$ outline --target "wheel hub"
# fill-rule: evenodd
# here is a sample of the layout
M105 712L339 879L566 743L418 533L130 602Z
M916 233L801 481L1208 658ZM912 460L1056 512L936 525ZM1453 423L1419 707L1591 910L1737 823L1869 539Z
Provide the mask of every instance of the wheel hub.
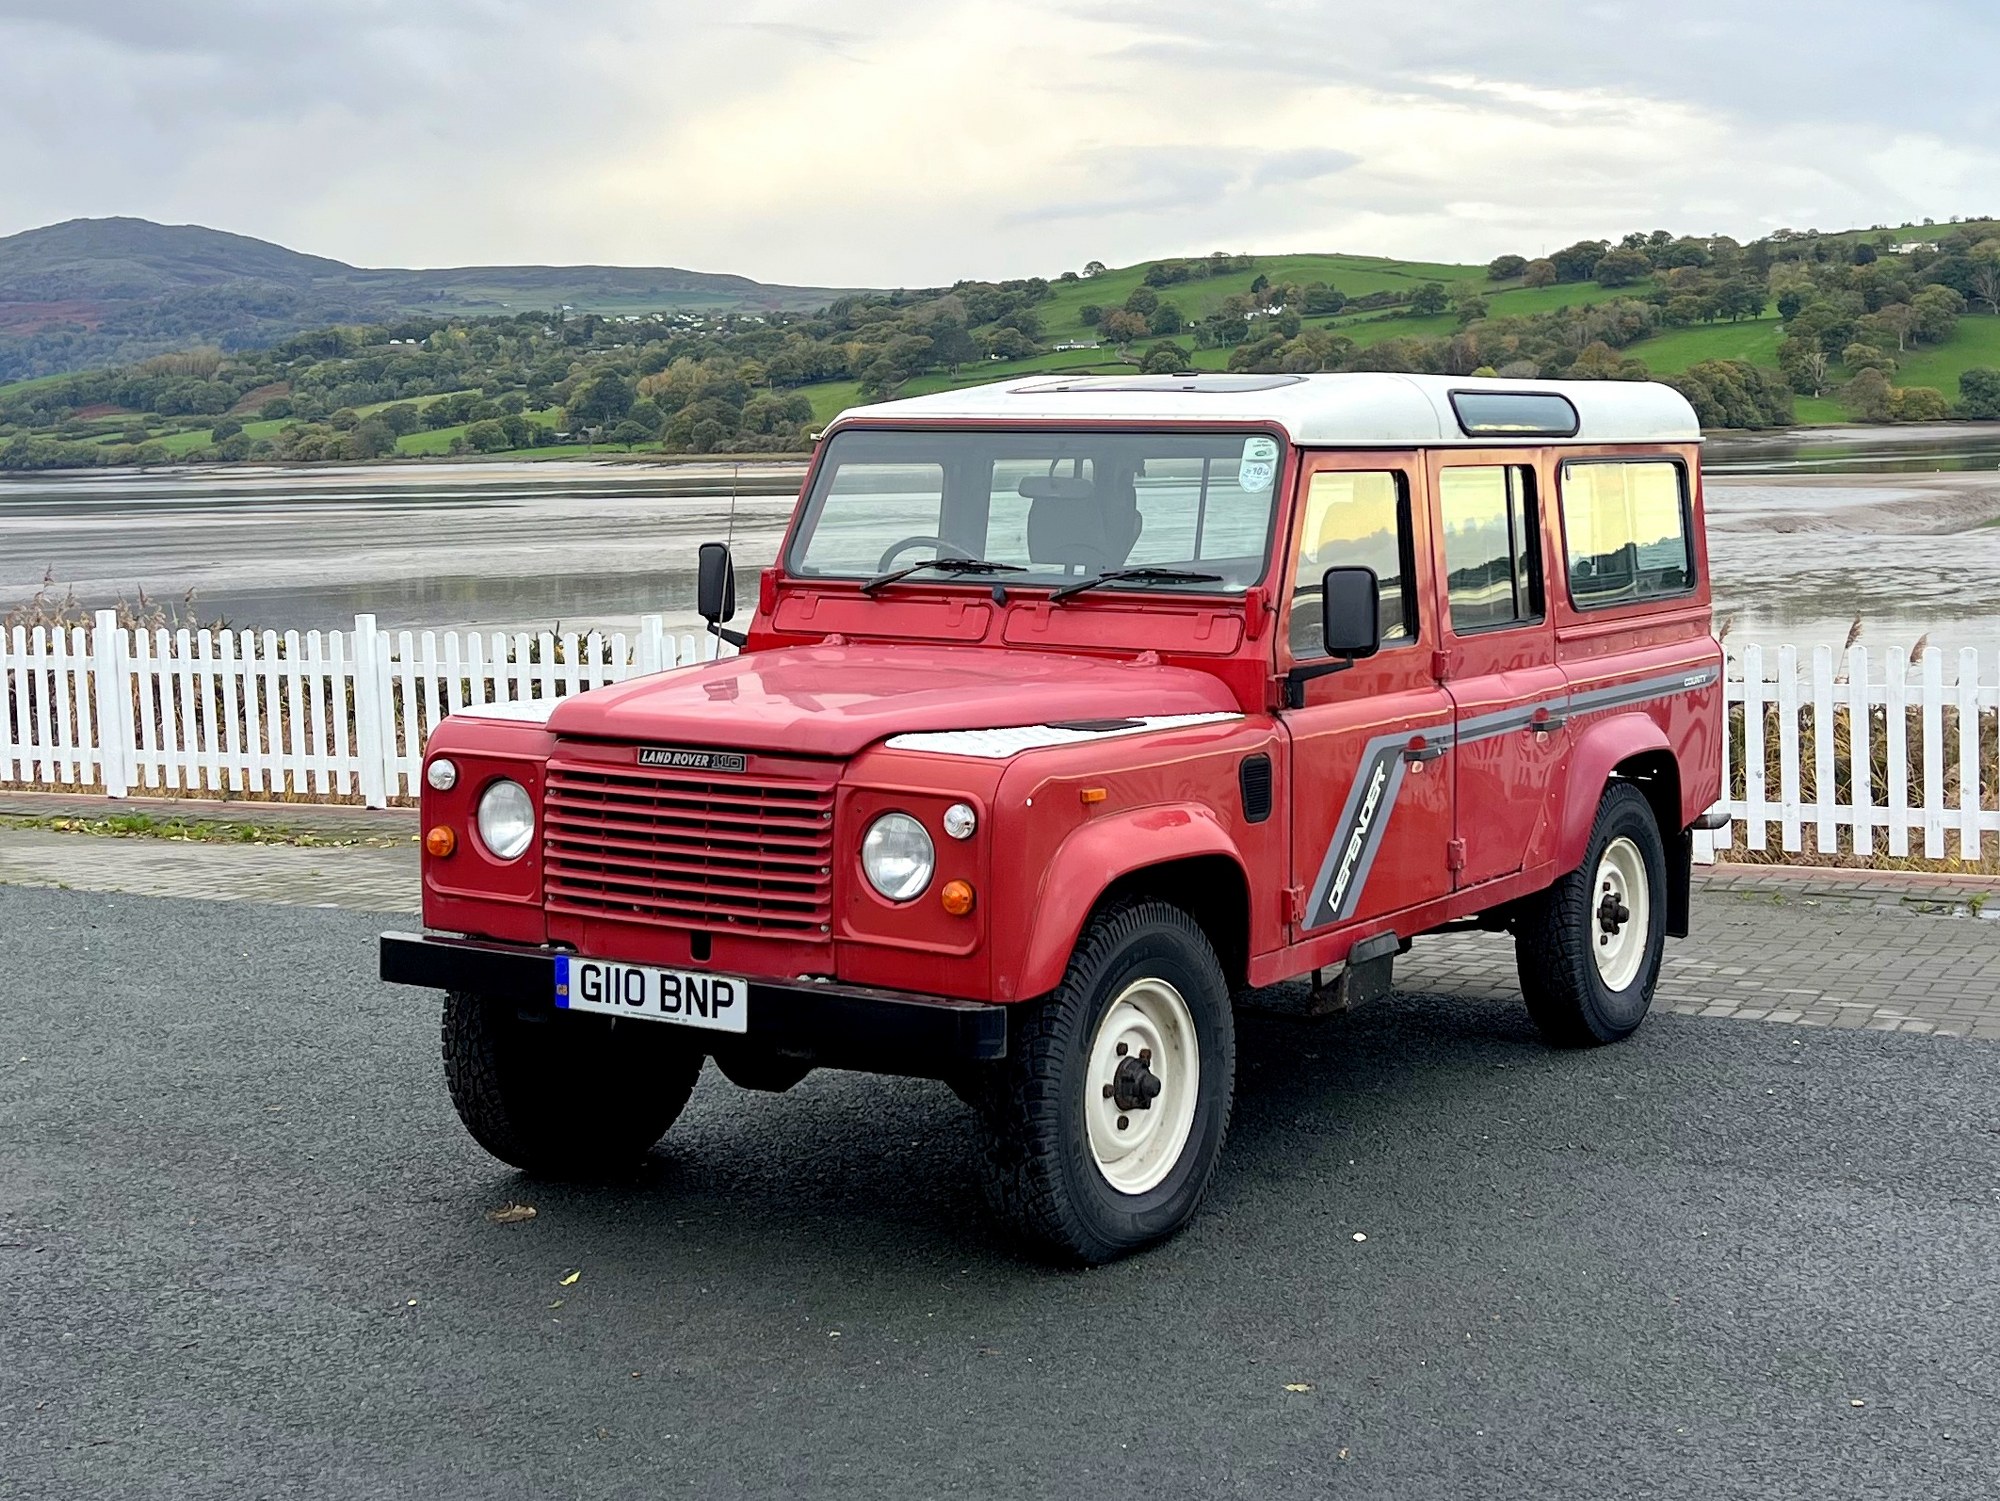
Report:
M1607 935L1616 935L1633 914L1608 883L1603 898L1596 912L1601 931Z
M1106 1010L1097 1027L1088 1054L1084 1111L1089 1150L1098 1170L1113 1190L1130 1195L1145 1193L1167 1178L1185 1150L1194 1121L1200 1081L1200 1059L1192 1015L1182 995L1162 977L1143 977L1128 984Z
M1622 992L1636 980L1643 969L1651 941L1651 896L1647 866L1639 847L1628 837L1620 836L1609 843L1597 864L1594 883L1599 896L1590 912L1591 950L1601 979L1608 989Z
M1113 1100L1121 1111L1149 1110L1163 1088L1163 1082L1150 1070L1151 1048L1142 1048L1136 1056L1126 1056L1121 1059L1110 1082L1104 1085L1104 1095Z

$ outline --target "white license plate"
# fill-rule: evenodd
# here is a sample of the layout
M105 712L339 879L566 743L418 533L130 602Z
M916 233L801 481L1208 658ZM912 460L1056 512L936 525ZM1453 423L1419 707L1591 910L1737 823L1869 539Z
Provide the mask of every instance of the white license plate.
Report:
M556 955L555 1002L557 1008L668 1022L738 1034L747 1032L748 983L732 976L635 966L561 953Z

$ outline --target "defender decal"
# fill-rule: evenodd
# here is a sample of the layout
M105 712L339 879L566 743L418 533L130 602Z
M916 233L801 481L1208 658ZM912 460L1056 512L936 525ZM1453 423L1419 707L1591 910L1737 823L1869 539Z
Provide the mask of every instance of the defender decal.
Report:
M1329 911L1336 913L1340 911L1362 853L1372 833L1393 762L1387 758L1378 756L1370 775L1365 796L1353 831L1342 854L1334 879L1325 896Z
M1480 741L1532 726L1538 714L1580 714L1664 699L1713 684L1720 670L1710 667L1691 674L1679 674L1582 692L1463 720L1455 727L1401 731L1372 738L1364 749L1358 771L1311 892L1301 930L1311 931L1342 922L1354 914L1395 805L1405 766L1403 753L1419 735L1428 746L1446 748Z
M1364 749L1361 764L1309 897L1303 927L1309 930L1340 922L1353 913L1394 808L1405 768L1402 754L1413 735L1408 730L1373 738ZM1450 731L1447 725L1434 734L1424 732L1433 743L1450 744Z

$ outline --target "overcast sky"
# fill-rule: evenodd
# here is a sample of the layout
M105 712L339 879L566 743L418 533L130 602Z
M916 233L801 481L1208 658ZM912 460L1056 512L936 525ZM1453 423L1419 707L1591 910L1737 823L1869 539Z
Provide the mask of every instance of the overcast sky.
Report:
M69 217L125 214L232 229L363 265L592 262L676 265L813 285L931 284L1213 250L1339 250L1470 262L1643 227L1752 236L1780 226L1836 227L2000 211L2000 5L1994 0L1402 0L738 0L582 0L0 0L0 235Z

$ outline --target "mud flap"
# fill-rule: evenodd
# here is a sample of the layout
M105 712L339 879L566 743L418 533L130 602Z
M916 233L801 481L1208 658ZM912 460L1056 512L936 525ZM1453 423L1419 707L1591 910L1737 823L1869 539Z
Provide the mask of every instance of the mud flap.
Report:
M1667 840L1665 850L1667 869L1667 911L1666 932L1670 937L1686 938L1691 930L1691 901L1692 831L1683 831Z
M1322 1017L1346 1013L1360 1005L1386 997L1392 990L1393 958L1406 947L1394 932L1386 932L1356 943L1340 972L1329 981L1315 984L1311 991L1303 1014L1310 1017Z

